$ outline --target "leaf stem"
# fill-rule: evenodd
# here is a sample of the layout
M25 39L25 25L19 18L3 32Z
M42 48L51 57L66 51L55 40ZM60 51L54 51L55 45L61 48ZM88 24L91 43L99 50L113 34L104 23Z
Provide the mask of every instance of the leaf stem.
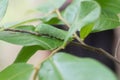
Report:
M39 72L41 66L41 62L42 63L52 56L57 52L62 49L63 49L62 45L61 47L59 47L54 50L49 54L51 55L47 55L44 59L39 62L35 68L35 72L33 78L33 80L36 80L37 78L37 76Z
M57 14L59 19L64 22L67 26L68 27L70 28L70 26L67 21L63 18L59 10L57 8L55 11Z
M112 57L114 56L110 55L110 53L106 51L101 48L97 48L86 44L80 40L80 39L76 34L75 38L79 41L79 45L83 48L90 51L102 54L106 56L115 62L119 64L120 64L120 62L117 58L116 60L116 57Z
M40 68L41 65L39 65L35 67L35 72L33 76L33 80L37 80L37 78Z

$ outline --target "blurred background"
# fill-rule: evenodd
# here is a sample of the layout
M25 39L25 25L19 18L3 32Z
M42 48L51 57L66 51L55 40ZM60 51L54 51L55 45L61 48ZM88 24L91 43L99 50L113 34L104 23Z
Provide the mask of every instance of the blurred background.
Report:
M36 17L43 15L42 14L36 10L35 9L38 5L42 4L43 0L9 0L9 4L6 15L5 16L1 23L1 25L6 23L18 21L26 19L28 19ZM98 33L92 34L87 38L86 43L87 43L94 46L103 48L104 49L112 53L115 53L114 52L115 48L118 41L119 40L120 30L118 27L117 29L113 31L113 30L106 31ZM20 50L22 46L15 45L1 41L0 42L0 70L4 69L4 68L12 63L17 55L17 54ZM119 66L116 64L115 64L110 60L104 56L102 55L103 56L96 54L92 54L92 56L90 52L85 52L87 51L77 48L79 47L74 47L74 48L70 46L69 46L64 50L67 52L73 53L71 52L76 51L74 55L85 57L91 57L96 59L100 61L106 65L111 68L111 70L115 71L116 73L120 74L120 66ZM39 59L44 58L45 55L49 54L49 51L39 51L30 59L29 63L33 64L35 65ZM118 49L118 54L120 54L120 49ZM118 58L120 58L120 55L118 55ZM81 54L84 52L85 55ZM35 24L37 23L32 23ZM113 55L115 54L111 54ZM40 54L41 53L43 54ZM44 54L45 53L47 54Z

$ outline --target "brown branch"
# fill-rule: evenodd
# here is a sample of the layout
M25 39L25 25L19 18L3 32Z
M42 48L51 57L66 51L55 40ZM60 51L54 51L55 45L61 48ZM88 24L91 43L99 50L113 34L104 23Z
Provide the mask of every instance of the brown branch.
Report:
M75 38L80 42L75 44L79 44L80 46L81 47L87 50L101 54L105 55L106 56L115 62L119 64L120 64L120 62L117 58L112 56L113 55L109 55L111 54L103 49L99 48L98 48L88 45L81 41L79 37L76 35L75 34Z
M64 4L59 8L59 11L63 11L73 0L66 0Z

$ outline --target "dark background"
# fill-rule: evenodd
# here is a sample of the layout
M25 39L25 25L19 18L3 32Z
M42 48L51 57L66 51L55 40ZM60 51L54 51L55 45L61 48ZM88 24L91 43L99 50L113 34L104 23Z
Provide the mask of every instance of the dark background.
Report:
M90 45L95 47L104 49L105 50L110 53L114 53L113 52L112 48L113 50L113 45L114 35L113 30L107 30L109 31L104 31L96 33L93 33L88 36L85 41L85 43L89 44ZM115 67L114 62L107 57L101 54L96 53L89 51L86 50L80 47L80 46L69 44L66 48L65 50L61 50L67 52L73 55L75 55L81 57L88 57L93 58L101 62L110 68L114 71L115 71Z

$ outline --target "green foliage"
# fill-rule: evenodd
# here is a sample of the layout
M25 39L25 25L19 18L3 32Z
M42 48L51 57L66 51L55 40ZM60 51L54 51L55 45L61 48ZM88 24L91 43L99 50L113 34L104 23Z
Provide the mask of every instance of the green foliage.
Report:
M38 36L31 34L19 32L5 31L1 31L0 34L0 40L3 40L7 42L20 45L25 46L29 46L38 45L45 49L53 49L60 46L61 44L62 46L62 41L52 38L50 38L46 36ZM33 26L27 25L29 26L25 25L27 26L19 26L15 29L18 30L23 30L24 28L25 31L29 31L33 32L35 28Z
M49 36L54 37L59 39L64 40L67 35L67 31L66 31L59 29L47 24L41 24L37 26L35 31L36 31L41 34L45 34Z
M101 8L100 8L99 4L94 1L81 1L79 2L78 0L74 0L76 1L72 3L74 4L71 4L71 5L67 7L66 11L64 13L64 18L68 21L71 26L68 32L68 34L65 40L65 44L67 42L68 38L72 36L76 31L81 30L81 28L91 23L92 23L98 19L101 12Z
M119 19L117 15L119 12L120 14L120 9L119 4L120 6L120 0L115 0L117 1L111 0L96 0L100 5L102 9L102 11L101 15L97 21L96 22L94 27L93 32L97 32L105 30L113 29L119 26L120 24Z
M89 24L83 27L80 32L80 38L83 40L87 37L92 30L94 25L92 22L91 24Z
M113 29L119 26L120 26L119 19L117 15L120 13L120 0L73 0L71 4L70 4L63 10L59 12L60 7L64 4L65 0L47 0L38 7L38 10L43 13L48 14L40 18L36 18L24 21L18 22L16 22L16 21L11 24L7 26L3 27L0 28L0 40L14 44L20 45L24 47L20 50L20 51L13 64L7 67L7 68L0 72L0 80L29 80L34 70L35 70L32 65L26 64L27 61L39 50L51 50L52 52L50 56L46 56L48 57L41 63L41 67L36 67L41 69L39 70L41 71L37 70L36 73L39 71L38 76L39 74L39 80L102 80L117 80L116 77L112 71L111 71L106 67L100 63L92 59L86 58L80 58L69 55L63 52L52 55L56 52L62 48L68 46L66 45L72 41L72 40L77 39L79 43L81 45L80 46L89 48L91 46L87 46L84 42L81 42L85 44L81 44L80 40L84 40L90 33L103 31L106 30ZM8 0L0 0L0 22L3 17L4 17L8 4ZM35 21L39 21L40 23L36 25L25 25L25 23L29 23ZM69 31L64 31L61 25L67 26L67 29L69 26ZM77 38L73 35L78 31L80 32L80 39L79 36ZM57 25L61 26L61 29L59 29L53 26L53 25ZM58 10L59 14L56 12L56 8ZM34 74L35 77L38 74ZM95 48L93 47L88 50Z
M119 26L120 24L119 19L117 15L114 15L110 13L108 14L109 13L104 13L104 11L98 20L97 20L93 29L92 32L98 32L106 30L113 29Z
M7 31L4 31L0 32L0 39L10 43L24 46L29 46L38 45L45 49L53 49L60 46L61 44L62 46L62 41L56 39L48 38L50 37L46 37L42 36L44 37L41 36L41 37L30 34L24 33L20 33L16 32L18 33L14 32Z
M27 62L32 55L37 51L39 50L43 50L44 49L39 46L26 46L22 48L14 62L15 63L23 62Z
M34 67L32 65L23 63L16 63L18 64L13 64L7 67L7 68L0 72L0 79L3 80L30 80L30 76L31 76L34 70Z
M120 13L120 5L119 7L120 3L120 0L115 0L117 1L111 0L96 0L101 6L103 10L101 11L103 11L116 14Z
M100 79L105 80L117 80L114 74L106 67L100 63L95 60L87 58L79 58L65 53L59 52L61 53L58 53L46 61L42 64L41 69L39 75L40 79L38 80L102 80Z

